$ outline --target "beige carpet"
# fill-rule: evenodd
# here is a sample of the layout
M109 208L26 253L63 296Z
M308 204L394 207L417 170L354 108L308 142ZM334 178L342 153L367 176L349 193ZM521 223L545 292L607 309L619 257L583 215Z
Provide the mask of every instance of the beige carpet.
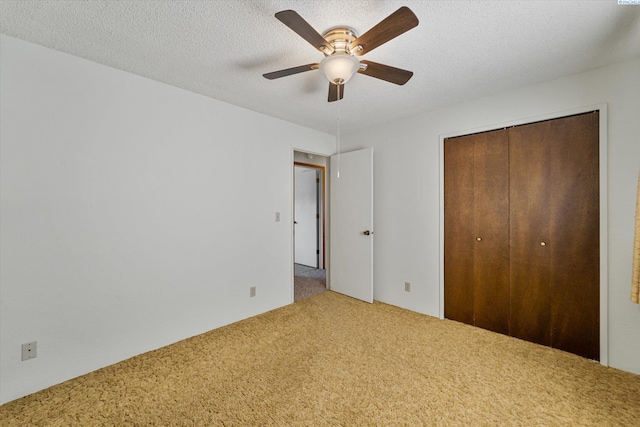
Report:
M328 291L283 308L151 352L1 406L0 426L147 426L379 426L568 425L627 426L640 425L640 376L605 367L579 357L451 321L440 320L379 303L367 304Z

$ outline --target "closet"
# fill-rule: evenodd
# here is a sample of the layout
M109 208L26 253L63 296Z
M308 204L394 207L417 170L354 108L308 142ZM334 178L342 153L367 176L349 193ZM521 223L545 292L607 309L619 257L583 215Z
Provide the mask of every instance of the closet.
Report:
M444 139L444 305L446 318L560 349L599 361L599 115L598 111L470 135Z

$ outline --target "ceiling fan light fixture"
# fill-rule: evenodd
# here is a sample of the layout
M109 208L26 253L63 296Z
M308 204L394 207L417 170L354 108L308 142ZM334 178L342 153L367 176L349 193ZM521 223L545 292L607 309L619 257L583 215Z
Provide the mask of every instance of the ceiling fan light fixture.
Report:
M357 58L348 54L337 53L330 56L326 57L320 62L319 67L320 69L331 83L338 84L343 84L350 80L353 75L358 71L360 64Z
M361 62L355 57L363 55L395 38L418 25L419 21L413 12L408 7L402 6L359 37L352 28L343 26L330 28L322 35L318 32L294 10L284 10L276 13L275 17L326 56L320 63L308 64L263 74L264 78L271 80L312 70L320 69L330 82L327 102L333 102L343 99L344 91L343 85L351 79L356 72L375 78L399 85L404 85L412 76L413 72L365 60Z

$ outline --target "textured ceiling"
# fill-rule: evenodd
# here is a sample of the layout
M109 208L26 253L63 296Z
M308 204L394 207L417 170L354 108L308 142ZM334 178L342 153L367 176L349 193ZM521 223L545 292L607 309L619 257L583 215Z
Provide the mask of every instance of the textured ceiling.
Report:
M335 134L338 114L344 132L460 102L493 93L581 72L640 55L640 6L618 5L615 0L586 1L252 1L0 1L0 31L6 34L295 123ZM345 100L330 104L326 102L328 83L318 70L270 81L263 78L262 73L319 61L323 55L274 17L275 12L293 8L320 33L331 27L345 25L363 33L401 6L409 6L419 18L420 25L361 58L413 71L415 76L403 87L358 74L345 86Z

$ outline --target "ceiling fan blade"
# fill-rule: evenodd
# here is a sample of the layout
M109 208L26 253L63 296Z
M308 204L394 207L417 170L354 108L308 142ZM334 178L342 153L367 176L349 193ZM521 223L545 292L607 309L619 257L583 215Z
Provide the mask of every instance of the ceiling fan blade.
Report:
M318 63L313 63L281 70L276 71L264 74L263 73L263 77L271 80L283 77L300 73L316 69L318 68Z
M357 73L363 74L399 85L403 85L413 76L413 72L374 62L364 60L359 63L367 65L366 69L359 69Z
M358 55L362 55L389 41L418 25L419 22L415 14L407 7L401 7L350 44L350 49L353 54ZM361 49L356 46L363 46Z
M339 84L330 83L329 85L328 102L332 102L337 101L342 99L344 94L344 86L346 85L342 84L338 85Z
M275 17L299 35L317 49L324 53L329 54L333 53L333 47L308 23L296 12L292 10L285 10L275 14Z

